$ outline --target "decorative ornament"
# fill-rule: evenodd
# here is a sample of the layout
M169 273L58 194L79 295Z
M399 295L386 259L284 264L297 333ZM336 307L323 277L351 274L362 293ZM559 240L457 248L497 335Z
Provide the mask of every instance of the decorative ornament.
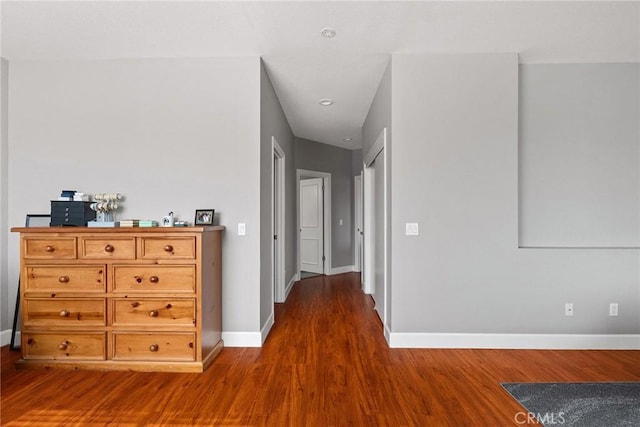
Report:
M118 203L125 198L119 193L100 193L93 196L94 202L90 205L91 209L97 212L96 217L97 222L115 222L115 214L120 205Z

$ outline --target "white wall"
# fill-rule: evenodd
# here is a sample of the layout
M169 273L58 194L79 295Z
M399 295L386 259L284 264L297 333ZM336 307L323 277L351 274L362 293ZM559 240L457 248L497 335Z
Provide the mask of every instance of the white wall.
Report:
M393 120L392 195L392 302L392 332L403 335L415 344L429 345L440 334L637 334L640 330L640 261L636 250L588 250L518 249L518 59L516 54L480 54L476 55L394 55L392 59L392 114ZM419 222L421 235L414 237L404 235L405 222ZM619 302L621 316L608 317L609 302ZM575 317L564 317L564 302L574 302Z
M11 63L9 134L9 180L10 226L23 225L25 213L49 213L49 201L57 197L61 189L74 189L88 193L121 191L126 197L121 217L158 219L172 209L179 219L192 221L196 208L216 208L216 223L227 226L223 240L223 332L259 332L260 258L260 62L258 57L206 59L152 59L85 61L20 61ZM10 281L9 294L14 295L18 271L18 235L12 234L9 244ZM247 235L241 238L236 232L239 221L247 224Z
M0 57L0 302L0 331L4 331L11 328L11 324L13 309L15 302L15 292L13 297L9 297L7 248L8 240L8 229L9 225L8 218L8 78L9 64L6 59ZM2 337L0 345L4 345L6 338Z
M273 272L270 256L273 248L273 237L271 233L273 221L273 214L271 206L273 195L271 189L273 170L272 136L275 136L285 155L285 264L284 279L287 285L295 274L297 269L295 261L295 242L297 235L295 202L296 198L296 180L294 160L294 139L290 128L265 67L261 63L260 76L261 103L260 112L261 134L261 238L261 251L260 319L261 331L265 326L273 312L272 289L271 291Z
M640 65L636 64L529 64L520 66L520 138L519 142L520 176L520 246L585 247L611 247L640 246L640 127L638 122L640 115Z

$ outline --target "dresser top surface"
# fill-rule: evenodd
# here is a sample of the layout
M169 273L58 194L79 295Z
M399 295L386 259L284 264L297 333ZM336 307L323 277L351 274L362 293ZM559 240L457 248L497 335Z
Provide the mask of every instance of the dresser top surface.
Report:
M42 233L63 234L67 233L71 234L86 233L96 234L105 233L132 233L137 234L156 233L167 233L176 234L181 233L208 232L225 230L225 226L204 226L182 227L92 227L62 226L55 226L53 227L15 227L11 228L11 232L28 233Z

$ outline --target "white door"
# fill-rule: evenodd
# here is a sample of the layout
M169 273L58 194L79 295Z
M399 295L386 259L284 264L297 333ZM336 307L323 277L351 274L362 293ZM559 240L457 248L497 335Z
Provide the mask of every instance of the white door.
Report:
M323 222L323 178L314 178L300 181L300 244L301 270L320 274L324 273L323 249L324 245L323 238L324 233Z
M362 204L363 200L362 193L362 177L359 175L355 177L354 190L355 232L354 239L355 251L354 249L355 270L357 272L361 272L363 263L362 258L363 253L362 249L363 247L362 243L363 237L363 217Z
M274 300L277 299L278 292L277 288L278 276L278 268L279 262L278 255L278 217L279 213L278 208L278 186L277 167L278 157L274 152L273 163L272 195L273 197L272 203L273 209L273 222L272 226L273 234L273 245L272 250L273 256L272 275Z

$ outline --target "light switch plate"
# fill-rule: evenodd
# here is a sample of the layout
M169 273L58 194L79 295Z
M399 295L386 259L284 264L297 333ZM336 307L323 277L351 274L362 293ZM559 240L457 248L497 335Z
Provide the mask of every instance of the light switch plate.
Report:
M244 223L239 223L238 226L238 235L241 236L245 236L246 234L246 224Z
M418 223L406 223L406 235L413 235L411 236L419 235L419 227Z

